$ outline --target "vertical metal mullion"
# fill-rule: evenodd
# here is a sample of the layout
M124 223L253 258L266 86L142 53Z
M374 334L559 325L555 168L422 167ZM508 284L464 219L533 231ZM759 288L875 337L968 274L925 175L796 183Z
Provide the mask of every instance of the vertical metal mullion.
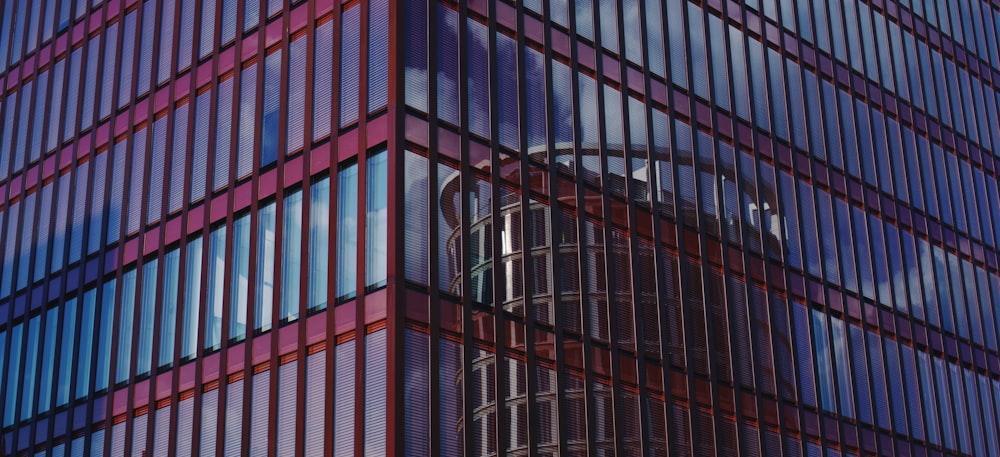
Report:
M404 106L405 100L403 93L405 77L404 43L406 22L401 1L389 0L388 57L388 136L387 140L388 170L387 209L389 216L387 260L387 302L391 304L388 308L387 323L387 385L388 389L387 412L386 453L390 455L404 455L406 448L405 431L406 427L405 360L406 290L405 283L405 229L405 212L404 184L405 156Z
M577 224L577 255L580 268L580 293L582 344L584 356L582 361L584 374L583 380L584 402L586 412L587 444L588 452L594 452L593 440L596 435L596 422L594 392L592 384L594 377L593 363L591 359L593 344L590 328L591 317L588 309L589 291L589 280L582 270L587 267L586 223L587 219L585 204L585 184L578 184L575 188L575 195L577 202L576 220ZM574 109L574 156L582 156L582 138L581 109ZM581 45L571 47L571 58L574 65L574 74L572 85L575 95L574 100L580 100L579 69L578 50ZM584 176L583 160L575 160L575 176L580 177ZM559 448L568 450L568 440L561 436ZM526 145L526 133L523 129L518 143ZM519 80L524 82L523 71L523 58L519 67ZM594 29L595 40L600 34L599 24L595 20ZM576 14L571 14L570 19L575 27L576 21ZM598 117L602 118L602 106L597 106ZM591 8L591 19L595 18L593 12L598 8ZM519 27L523 29L523 21L519 21Z
M362 455L365 451L366 436L365 417L365 400L367 396L366 381L369 375L367 371L367 315L366 311L367 275L367 206L368 196L366 191L368 179L367 118L368 61L369 1L363 0L358 2L360 20L358 41L359 45L358 79L359 83L357 134L357 150L356 154L358 171L357 183L358 207L356 230L357 246L363 246L356 258L356 290L354 302L356 313L356 337L355 410L355 455Z
M300 257L300 270L306 272L306 280L299 283L299 328L296 351L299 362L296 372L295 423L295 436L293 454L303 455L305 451L305 423L307 372L309 356L307 343L310 297L309 281L316 272L310 270L310 256L314 254L315 249L311 235L312 207L312 187L314 183L308 161L303 160L304 176L303 189L302 236L303 252L308 254ZM306 77L303 89L305 94L313 94L313 81L315 30L315 5L310 2L307 6L303 6L306 18L305 25L296 33L301 34L299 38L306 47L305 64ZM303 157L311 152L312 140L312 111L310 102L303 107L303 144L301 153ZM288 63L282 66L283 83L282 91L289 91L286 87L290 81L291 41L289 36L288 41ZM283 100L280 110L286 129L279 129L287 143L288 127L288 100ZM286 3L286 13L282 13L283 26L288 30L290 21ZM288 153L287 148L280 154L283 158ZM322 357L329 354L329 349Z
M685 437L668 437L668 441L681 442L686 441L693 445L693 431L691 411L694 403L693 399L695 383L695 376L691 367L692 354L689 340L691 335L687 299L688 292L684 286L678 290L678 306L681 317L680 327L683 333L684 356L685 360L683 376L687 379L686 391L688 430ZM675 205L674 220L676 229L675 238L675 244L678 248L676 263L678 282L682 284L688 284L688 270L684 262L688 255L684 251L685 218L682 211L679 217L678 212L680 205ZM667 97L669 110L668 114L671 121L677 121L677 112L674 101L677 89L673 87L671 75L667 75L667 84L668 92ZM672 154L672 181L675 187L672 191L676 201L679 187L679 168L680 154ZM676 128L676 123L670 126L671 133L670 140L673 151L678 152ZM671 59L671 51L669 46L664 46L665 56L668 66ZM665 382L671 382L671 371L665 363ZM696 144L696 134L695 127L691 125L692 133L692 145ZM674 400L670 399L666 407L668 417ZM685 6L680 14L686 19L686 1ZM665 40L669 40L669 33L664 33ZM690 49L689 45L685 39L685 49ZM665 24L663 29L668 29L670 24ZM668 435L674 430L668 427ZM693 151L690 152L693 160ZM669 68L666 73L671 73Z
M428 236L429 251L434 252L428 259L429 312L430 328L429 356L430 368L429 379L431 384L430 393L430 447L431 455L440 455L442 451L441 436L446 428L441 426L441 382L441 307L439 267L441 253L436 248L440 243L438 212L440 203L436 197L439 191L438 162L439 158L438 141L437 72L427 70L428 143ZM427 34L428 53L427 68L437 68L438 60L437 43L440 38L437 27L437 1L429 0L412 0L424 1L427 6Z
M256 279L260 269L264 267L260 254L260 216L261 200L251 199L249 210L250 226L249 230L250 244L248 278L247 313L243 357L243 384L241 442L241 451L245 453L249 452L251 426L254 402L264 400L254 398L253 380L254 376L253 355L253 345L257 335L256 324L257 316L256 301L258 292ZM231 136L230 153L230 169L229 188L226 192L227 208L226 223L227 227L226 248L226 277L231 277L233 266L229 255L235 248L235 230L227 229L234 226L235 217L233 213L235 208L234 193L239 179L238 166L240 150L240 128L242 117L241 107L243 100L243 77L244 65L238 57L234 67L233 112L234 120L232 128L236 133ZM246 182L259 184L259 166L258 168L260 119L257 114L261 99L260 92L264 59L259 54L249 60L256 60L256 74L255 78L254 141L252 156L253 172ZM224 294L222 333L228 333L228 323L233 317L230 312L232 296ZM251 35L244 36L239 25L235 47L237 57L242 55L243 40L262 40L255 30ZM220 351L228 353L228 338L220 338L223 347ZM220 366L220 371L228 378L228 366ZM275 229L277 229L277 210L275 216ZM244 13L237 13L239 18L244 18ZM272 287L272 300L274 291Z
M499 140L499 122L496 115L492 115L490 125L490 138L495 140L490 142L490 191L492 195L490 199L490 211L491 229L488 234L492 250L491 268L493 288L492 309L494 316L494 329L497 373L494 386L496 399L497 455L506 455L510 440L509 420L507 412L506 397L509 387L509 383L502 370L506 369L506 324L508 319L504 307L504 294L497 285L506 284L507 277L502 273L505 253L496 247L502 245L501 228L503 217L503 209L499 197L502 187L502 178L499 166L501 162ZM497 33L496 2L489 2L487 14L488 54L495 69L498 57L496 40ZM489 92L490 106L499 106L498 72L492 68L489 72Z
M659 247L662 236L662 224L658 222L664 218L659 209L666 202L661 202L659 192L654 190L654 185L659 187L659 177L653 166L654 154L648 145L653 145L653 124L651 96L648 95L645 112L647 147L647 169L651 173L646 177L649 188L650 207L653 224L652 228L655 287L659 296L667 288L665 282L667 274L663 270L665 261ZM669 385L671 378L670 362L667 358L671 351L667 340L670 333L668 320L664 313L664 308L658 304L657 308L659 320L657 326L660 333L661 369L663 378L663 408L660 412L663 416L666 429L663 433L665 449L670 449L671 440L669 424L671 420L669 412L672 403ZM652 94L652 79L648 65L650 54L648 43L649 32L646 28L647 24L643 24L642 56L645 63L642 70L644 80L643 87L645 94ZM659 36L667 38L665 16L661 16ZM663 59L669 63L669 46L663 46ZM645 2L640 2L640 17L644 17L647 13ZM669 68L665 76L669 93ZM672 126L667 125L668 133ZM674 195L672 188L670 193Z
M336 298L337 272L335 268L328 268L327 307L327 331L326 350L327 354L326 404L327 418L333 418L336 404L335 392L336 382L336 348L337 344L336 325ZM340 72L334 70L330 90L338 97L331 97L329 138L330 154L329 176L331 189L330 196L330 218L336 218L339 211L339 164L337 159L339 146L337 139L339 123L339 94ZM339 5L335 5L328 14L332 17L329 20L334 31L331 35L331 56L333 67L339 69L341 35L339 31L341 27L343 8ZM329 420L325 425L324 444L327 454L332 453L334 448L333 420ZM328 249L330 259L336 260L339 254L338 245L338 230L331 230ZM309 2L310 13L315 16L315 2ZM309 60L315 61L315 57L311 53L316 49L310 48ZM312 81L311 77L306 81Z
M721 216L724 212L724 200L725 190L718 179L721 153L720 148L722 142L718 135L719 129L719 110L715 98L721 89L733 94L731 78L727 78L727 85L723 88L716 87L715 81L710 81L710 93L713 98L709 107L713 117L709 120L713 135L712 139L714 167L716 171L713 183L717 190L717 201L723 201L723 206L717 207L717 213ZM720 238L723 278L728 277L734 273L731 266L734 262L746 263L745 259L748 254L745 244L747 228L745 224L741 224L740 253L739 257L730 255L730 249L726 249L729 242L723 234L720 220ZM719 374L713 370L712 381L712 395L714 416L717 423L725 420L720 409L720 385ZM732 323L734 313L729 298L731 293L729 283L723 279L721 286L723 291L722 300L725 307L727 320ZM712 58L713 49L709 48L705 51L709 55L706 61L706 68L707 74L714 74L718 72L726 72L731 74L731 68L714 68L714 62ZM723 20L723 36L715 38L723 42L723 52L726 56L728 63L731 46L728 37L725 18ZM741 153L734 138L733 157L734 176L741 176L739 162ZM707 17L713 13L704 4L701 21L703 29L706 34L711 33ZM730 325L727 329L727 334L718 338L727 341L729 352L728 356L732 361L733 336ZM766 443L766 437L760 420L758 418L758 451L762 443ZM737 421L737 426L745 421L750 421L742 413L737 405L733 414ZM750 296L748 288L752 287L749 278L743 277L746 301L749 302ZM692 144L698 147L697 128L692 121ZM742 451L739 428L735 428L736 449ZM724 18L727 14L726 8L733 5L720 5L720 12ZM734 379L733 384L733 396L739 393L740 387ZM755 402L757 411L761 411L763 407L759 395ZM719 452L721 438L716 434L716 451ZM749 323L747 323L748 340L752 341ZM704 271L708 272L712 267L708 265L703 265ZM697 164L697 157L692 150L692 160ZM753 452L753 447L747 444L747 452ZM710 311L706 308L706 323ZM705 243L703 238L702 247L704 253ZM757 365L751 364L755 372ZM780 418L781 408L777 409ZM698 180L702 179L699 173ZM755 178L755 183L760 181ZM760 191L755 193L760 196ZM742 304L736 306L748 306ZM733 399L738 402L738 398Z
M119 387L118 391L122 390L126 391L125 425L125 447L130 442L132 433L130 417L134 410L134 405L131 399L134 389L132 372L131 368L134 364L135 352L133 351L129 362L128 385ZM126 148L126 170L131 170L134 161L136 112L129 109L127 134L129 139L130 147ZM139 297L142 256L138 256L134 267L136 274L136 283L133 292L133 297ZM140 25L144 5L137 5L133 11L135 11L137 23L135 40L141 39L142 29ZM118 306L116 312L118 318L113 334L119 341L122 337L121 332L121 310ZM122 218L121 243L130 236L127 230L128 215L126 211L126 217ZM114 360L115 370L111 370L113 374L112 378L109 382L109 386L116 385L114 381L117 376L117 343L112 351L116 356ZM131 195L131 180L127 178L123 184L123 195ZM132 63L134 71L138 66L141 56L141 49L137 49ZM138 78L132 79L130 92L135 99ZM114 417L108 415L106 429L110 429L114 422ZM119 265L123 264L125 259L124 250L119 253ZM135 322L136 315L133 310L133 334L136 327ZM147 128L151 133L152 119L147 122ZM120 291L115 291L121 301L123 297ZM105 453L110 456L110 445ZM122 39L126 39L123 28ZM134 341L130 337L133 347L135 346ZM118 273L119 281L123 275ZM67 62L71 54L67 53ZM147 140L153 135L147 134ZM133 300L133 308L137 303ZM113 413L114 409L109 408Z
M460 262L461 270L460 293L462 320L462 350L463 354L462 367L463 388L464 399L462 403L464 415L464 446L466 455L475 455L477 451L473 445L476 435L476 406L473 391L476 387L474 373L474 358L476 353L471 290L471 276L470 209L471 170L469 155L470 136L467 129L469 116L468 79L468 60L464 58L468 51L468 5L463 2L458 5L457 19L458 61L459 132L460 142L460 207L459 212Z
M274 455L277 451L277 433L280 359L280 335L283 322L282 309L284 281L284 251L290 247L285 245L284 222L286 208L285 202L286 192L283 173L275 172L275 219L274 280L270 331L271 357L270 371L265 375L270 377L269 385L268 436L268 453ZM275 155L275 169L284 171L287 143L288 70L289 54L288 15L283 12L279 20L282 25L281 39L275 52L280 52L278 76L279 82L278 131L273 133L277 136ZM263 141L264 93L268 75L266 68L268 54L265 37L267 1L262 1L260 7L265 12L256 33L264 53L258 69L257 103L259 108L255 121L259 127L255 129L255 160L253 166L255 178L259 186ZM302 197L300 216L300 233L309 231L301 229L302 217L307 214L308 188L308 173L304 173L302 182L298 183ZM300 311L296 320L301 321L289 324L295 328L301 328L300 323L306 316ZM305 357L296 366L296 371L304 371ZM299 302L297 307L301 309L302 295L299 293ZM301 290L301 275L297 287ZM300 273L303 255L300 255ZM300 238L300 243L304 243L304 238ZM296 376L296 385L300 378ZM300 251L304 244L299 244Z
M614 440L615 454L625 455L624 406L623 393L621 387L621 353L618 316L614 307L617 282L613 274L609 272L607 267L615 264L615 257L612 252L612 241L613 237L611 203L614 198L611 194L608 165L610 156L607 125L602 122L599 126L599 140L601 160L601 197L602 201L601 228L603 235L603 256L606 266L605 270L607 314L610 343L608 350L610 357L611 379L610 394L612 401ZM599 19L595 24L595 52L603 58L596 59L595 67L597 71L596 88L601 120L605 119L607 115L604 87L610 79L604 71L605 55L602 31L610 23ZM625 130L628 125L627 85L623 82L626 76L622 74L619 93L621 109L622 156L624 161L627 140ZM614 26L619 44L619 72L624 65L621 61L624 56L624 48L625 44L621 28L622 2L615 2L616 12ZM600 11L599 2L595 1L595 11ZM626 176L624 179L626 188L630 178Z
M574 14L567 14L567 20L571 45L569 53L571 77L570 90L573 95L574 106L572 112L572 119L574 167L572 172L574 176L582 176L582 161L576 159L581 148L580 118L581 106L577 95L579 91L578 62L577 49L579 45L576 35L576 23L575 4L571 5L567 2L567 9L572 10ZM569 419L566 406L570 403L567 399L567 380L570 376L566 364L566 356L557 356L556 361L557 396L558 432L557 452L561 455L569 452L568 437L569 433L568 426ZM574 188L574 210L577 221L577 245L576 245L578 265L584 265L580 254L583 237L579 236L582 231L580 222L583 209L578 202L582 202L582 184L578 183ZM556 319L555 334L556 350L561 352L566 344L567 337L562 319ZM581 328L583 335L588 334L585 314L582 310L585 303L583 299L585 289L583 285L584 276L580 272L578 267L576 274L580 275L580 299L577 305L583 321ZM553 269L557 270L560 265L562 247L553 242L553 250L558 254L553 254ZM555 230L559 228L559 233L563 233L561 213L559 217L552 216L553 241L555 240ZM560 297L553 303L558 309L562 309L562 292L560 288L554 296ZM592 408L587 408L585 400L585 412L588 424L593 423L590 419ZM586 349L585 342L582 346Z
M643 408L642 400L650 398L646 383L645 329L642 324L642 310L638 308L636 281L635 272L642 268L637 257L640 251L638 242L637 213L639 206L635 195L633 151L630 122L629 91L628 77L630 73L628 64L623 55L627 53L624 26L624 9L618 16L618 41L622 44L620 57L622 124L626 131L622 131L624 168L626 172L625 182L627 198L630 260L629 268L632 302L633 338L636 350L635 354L637 379L636 413L641 417ZM641 75L643 79L643 87L648 88L648 47L645 21L639 20L639 33L642 37L639 52L644 63ZM644 103L644 118L639 122L644 122L646 135L647 175L647 196L652 194L651 180L649 162L651 158L649 151L652 123L644 121L649 115L650 103ZM647 454L652 450L651 440L643 431L643 421L639 420L639 445L642 453ZM645 2L636 0L640 20L645 17ZM617 368L614 372L617 379L616 384L621 385L621 370ZM620 396L623 389L617 389ZM618 408L622 414L624 419L624 411ZM647 88L645 94L651 94Z
M170 157L173 151L173 137L172 133L176 123L176 106L174 102L176 85L173 76L175 77L177 48L175 33L171 33L171 54L165 58L170 59L170 66L168 72L171 76L167 81L165 87L159 90L167 92L169 101L165 115L170 117L163 122L167 129L164 146L165 170L153 170L151 162L146 165L154 172L162 172L166 175L165 186L166 192L161 192L160 213L157 224L165 228L167 215L169 211L170 178L169 174L170 166ZM147 433L147 444L146 449L155 449L155 430L165 425L155 423L157 401L156 397L159 366L159 350L161 335L158 316L162 316L163 300L161 299L155 302L153 316L154 328L151 345L150 384L150 406L149 411L150 417L147 424L154 433ZM162 290L165 283L165 242L166 230L158 230L158 241L158 290ZM160 4L156 21L162 30L167 4ZM175 1L173 19L172 30L179 30L180 15L176 13L179 3ZM170 409L166 427L170 427L178 413L178 408L174 407ZM170 389L170 405L176 405L176 398L179 394L173 384ZM155 91L157 83L159 67L155 66L156 71L152 76L151 93ZM157 57L154 61L158 62L165 57L159 54L161 46L154 45L154 53ZM170 442L176 438L172 437L168 439L168 455L174 452ZM182 284L180 277L180 265L178 265L178 284ZM165 37L162 33L158 35L161 40ZM182 303L183 298L174 301ZM113 162L109 160L109 166L113 166Z

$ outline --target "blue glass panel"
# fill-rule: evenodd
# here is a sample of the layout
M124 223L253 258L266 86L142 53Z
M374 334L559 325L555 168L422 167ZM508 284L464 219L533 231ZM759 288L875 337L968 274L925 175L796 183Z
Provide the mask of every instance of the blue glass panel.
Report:
M300 299L302 243L302 206L303 194L301 190L285 197L284 206L281 274L281 311L280 320L283 322L297 319L299 315Z
M155 325L155 310L157 299L160 294L157 288L158 260L154 258L144 264L142 274L141 305L139 320L136 371L136 377L148 374L151 370L153 354L153 336Z
M250 213L234 220L233 233L232 272L230 291L230 314L229 333L228 337L230 341L238 341L243 339L246 335L249 284L250 280L249 275L250 239Z
M310 310L317 309L324 309L327 304L329 269L330 194L330 178L324 178L311 186L309 207L310 223L309 242L310 264L307 272L309 279L309 295L308 306Z
M275 204L272 203L259 209L258 213L257 240L257 253L254 330L265 331L271 329L274 295L274 279L276 238L275 227Z
M95 319L97 303L97 289L90 289L84 293L80 315L80 333L75 344L77 348L77 359L75 391L75 398L79 399L87 396L90 390L91 372L91 365L94 352L93 348L95 335Z
M357 164L353 164L339 171L338 177L337 228L337 251L336 296L338 301L353 298L356 290L357 266L357 218L358 210L357 199L358 185Z
M28 331L25 344L24 367L22 382L20 409L20 420L24 421L30 418L34 412L34 399L36 390L38 385L37 372L40 351L39 342L39 337L41 316L37 315L28 321Z
M360 76L358 67L360 60L360 7L357 3L343 11L341 22L341 34L340 101L340 126L344 127L356 121L359 114L359 100Z
M225 251L226 227L222 225L210 234L207 283L207 300L204 307L205 322L204 327L205 334L204 345L205 350L214 350L220 348L221 344L223 302L225 291L226 280L224 275L226 262Z
M184 360L195 356L197 349L198 330L202 277L202 238L195 238L188 243L186 255L184 308L182 317L183 321L182 337L180 359Z
M24 327L23 323L14 326L10 332L9 355L5 372L7 376L3 420L4 427L12 425L15 421L17 417L17 407L20 391L19 387L22 356L21 357L22 350Z
M162 300L160 318L160 336L158 356L158 367L166 366L173 363L175 334L177 315L178 288L180 256L180 249L173 249L164 256L163 284L159 289Z
M116 279L113 278L104 283L101 295L101 307L98 325L99 330L96 354L97 355L96 366L95 391L100 391L108 388L110 379L112 340L114 317L115 310L114 306L116 286Z
M59 369L56 396L56 406L61 406L69 402L70 393L70 389L72 382L72 371L74 356L73 349L75 346L76 334L76 298L69 298L61 307L63 311L60 354L59 359Z
M366 279L365 283L367 288L376 288L385 285L387 280L388 242L388 153L383 151L367 157L366 169Z
M389 84L389 27L390 23L389 16L389 8L390 2L386 0L370 0L368 6L369 23L368 30L368 109L369 113L379 110L388 103Z

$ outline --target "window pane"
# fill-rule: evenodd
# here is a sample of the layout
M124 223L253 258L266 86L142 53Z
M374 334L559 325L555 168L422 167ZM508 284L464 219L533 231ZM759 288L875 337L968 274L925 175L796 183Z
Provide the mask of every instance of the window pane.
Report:
M368 54L368 109L369 113L386 106L388 99L389 35L389 0L370 0L368 8L369 21Z
M287 152L294 152L303 147L306 129L305 120L306 97L307 55L308 50L306 36L302 36L290 43L289 50L288 113L286 126L287 130Z
M329 224L330 182L329 178L324 178L318 182L312 185L309 208L310 218L309 248L310 256L310 267L307 273L309 277L309 297L308 306L310 310L327 308L327 288L329 264Z
M366 287L375 288L385 285L387 277L388 219L387 209L388 205L388 181L387 152L383 151L367 158L366 199L367 212L366 223Z
M41 155L43 146L42 139L44 134L45 122L45 116L48 110L44 109L34 109L34 119L32 125L31 141L29 151L29 163L34 163ZM47 70L41 73L36 79L38 88L36 92L35 107L43 107L47 106L48 85L49 74ZM107 33L112 33L112 28ZM116 26L113 30L117 31Z
M267 455L268 440L258 438L268 435L269 423L269 406L273 402L269 401L271 371L263 371L252 376L252 394L251 411L249 435L254 438L250 440L250 444L249 455Z
M164 262L163 284L159 289L157 295L162 295L161 323L158 366L162 367L172 364L174 352L175 330L177 311L178 287L180 249L174 249L165 255Z
M36 370L38 366L39 344L39 336L41 315L37 315L28 321L28 332L25 347L25 351L24 370L22 382L20 410L20 420L24 421L30 418L33 413L35 391L37 387Z
M160 18L159 43L157 78L157 84L162 84L170 77L172 68L171 67L172 60L175 6L175 0L163 0ZM184 17L181 21L184 22Z
M47 271L46 264L48 253L50 227L51 223L53 192L54 184L50 182L42 188L38 226L37 242L34 246L34 268L33 281L39 281L43 279Z
M688 27L690 40L691 64L693 83L693 90L695 94L705 99L709 99L708 70L708 51L705 38L704 18L701 8L692 4L687 4L688 20ZM715 70L724 72L723 68Z
M152 348L155 319L155 307L159 293L157 287L158 259L154 258L143 265L143 282L141 292L141 307L139 323L139 338L137 346L137 361L136 376L144 375L149 373L152 365Z
M404 194L405 198L404 207L404 251L405 275L406 279L420 284L427 285L429 280L428 275L429 264L428 259L429 228L428 159L407 150L404 156Z
M286 197L284 202L281 281L281 321L297 320L299 313L301 274L302 220L302 191L300 190Z
M8 296L11 291L14 279L13 275L16 258L16 250L18 245L17 234L19 219L20 202L15 202L8 207L8 212L7 225L5 233L6 241L3 258L3 272L2 281L0 281L0 298ZM60 241L58 235L56 241Z
M264 167L276 161L278 152L279 122L279 115L281 88L281 71L282 53L280 48L266 57L264 73L262 128L260 144L261 149L260 166Z
M216 1L201 1L201 16L200 30L199 58L203 58L214 50L216 18Z
M21 363L21 357L24 327L23 323L15 325L10 332L10 350L6 370L7 379L6 384L6 390L3 420L4 427L12 425L15 421L17 412L16 408L20 392L19 387Z
M243 401L244 379L241 379L228 385L226 389L226 399L224 449L224 455L242 455L242 427L244 419L243 414ZM206 455L212 455L211 451Z
M202 279L201 269L202 265L202 239L198 237L190 241L187 246L185 276L185 290L183 320L183 329L180 359L184 360L195 356L197 349L198 328L200 307L200 295Z
M233 77L219 83L216 110L216 127L215 132L216 136L215 153L213 164L214 176L212 189L217 190L229 184L231 161L231 147L233 119Z
M130 270L123 275L123 281L120 312L120 323L118 336L118 347L115 382L119 383L127 381L130 375L130 370L133 320L134 316L135 294L136 270Z
M236 179L240 179L251 174L253 170L253 156L256 143L255 137L256 133L257 93L257 63L243 69L240 75L240 99L239 122L239 134L237 148Z
M74 358L73 351L75 339L76 311L76 302L75 298L69 298L61 307L63 311L59 368L56 397L56 406L62 406L69 402L70 388L72 381L72 363Z
M333 90L332 83L333 67L332 63L333 49L333 21L329 20L316 28L314 72L313 103L313 140L319 139L330 134L331 120L332 94Z
M404 420L409 425L404 432L404 441L406 448L419 455L430 454L430 374L429 335L420 332L411 330L404 330L405 353L404 362L404 370L407 374L404 390L403 408Z
M365 397L365 432L364 441L365 455L383 455L386 450L386 414L387 398L386 394L387 380L387 367L386 356L388 348L386 339L387 331L383 330L366 336Z
M100 317L99 324L99 333L97 347L97 364L95 384L95 391L101 391L108 388L111 365L112 338L115 307L114 309L116 285L116 279L113 278L104 284L102 292Z
M305 455L312 457L321 457L323 453L324 432L326 415L325 410L326 384L326 367L327 351L322 351L306 357L305 405L305 421L304 425Z
M217 350L221 345L222 319L223 303L226 281L224 276L226 259L225 254L226 226L222 226L212 231L209 243L207 298L204 312L206 319L204 326L205 330L204 349L209 350Z
M122 217L122 213L126 210L122 206L125 196L125 162L128 158L128 137L115 144L111 176L111 191L110 206L108 209L108 234L106 242L109 244L116 242L121 235Z
M150 224L160 219L162 207L164 182L164 170L166 170L167 139L168 137L168 117L164 116L153 123L152 136L152 147L150 169L150 178L148 186L148 201L146 223Z
M205 196L207 181L207 167L209 159L209 135L211 128L210 120L212 99L210 90L198 95L195 101L195 110L193 144L192 164L203 164L203 166L192 166L191 170L190 193L190 202L197 202ZM214 165L218 167L219 163Z
M146 152L146 133L148 129L144 128L134 134L132 144L133 148L129 189L128 206L126 230L126 234L131 234L139 230L140 223L140 215L142 207L143 184L145 156Z
M86 216L85 212L88 190L88 183L90 162L85 162L77 167L76 174L75 190L73 206L73 214L71 222L72 226L69 249L68 262L73 263L81 259L84 245L83 232ZM31 198L26 201L26 213L33 213L33 208ZM26 216L21 219L30 232L30 223L33 222L33 218L30 219ZM22 246L30 246L30 242L24 240Z
M490 91L489 82L490 68L488 27L469 17L467 21L467 58L468 66L467 73L468 127L471 133L486 138L490 138ZM544 87L544 80L542 80L542 87Z
M149 91L151 82L153 64L152 59L154 39L156 33L154 26L156 3L154 0L146 0L142 6L141 39L139 43L139 59L137 79L137 89L136 98L140 97Z
M427 98L428 94L427 69L428 48L427 43L427 2L423 0L407 0L405 9L406 26L405 51L405 93L407 105L421 111L427 111Z
M191 104L189 103L175 109L173 117L173 131L170 170L168 204L167 213L173 213L181 209L184 200L186 168L186 161L188 154L187 146L188 138L188 112ZM208 164L202 161L192 163L192 173L196 169L201 169L201 184L204 185L204 169Z
M52 307L46 314L45 330L43 340L44 344L40 372L38 406L37 410L39 414L43 413L49 410L51 404L53 388L53 377L55 369L55 355L56 343L58 339L59 307ZM0 350L4 349L5 343L5 335L0 336ZM0 366L0 379L2 379L2 366Z
M267 331L271 328L274 295L273 291L274 283L275 252L275 203L272 203L260 209L258 215L256 285L254 330Z
M229 339L234 342L244 339L246 335L246 329L248 302L250 244L250 214L246 215L234 221L233 236L234 234L232 260L232 277L230 297L230 312Z
M358 119L360 78L358 65L360 57L360 6L355 4L344 11L342 17L341 41L340 96L340 127L350 124Z
M235 40L237 15L238 0L222 0L222 4L220 32L220 46L224 46Z
M77 339L76 344L78 351L77 355L76 380L76 387L75 398L79 399L88 395L90 388L90 370L93 352L94 334L95 327L94 324L96 308L96 289L92 289L85 292L83 299L83 306L81 313L80 334Z
M336 347L335 362L335 382L333 421L334 439L334 455L340 456L353 455L354 447L354 429L355 425L354 414L356 367L355 361L356 357L355 341L351 340Z
M134 10L125 16L123 29L121 57L117 107L120 108L131 102L132 97L133 69L133 63L135 58L136 34L136 25L138 10Z
M177 70L179 72L183 71L191 65L194 48L194 32L196 15L195 11L197 0L180 0L181 4L180 19L180 29L178 33L178 37L179 41L178 45ZM203 6L202 15L209 9ZM201 3L215 3L210 1Z
M192 445L194 416L194 403L195 401L193 397L180 400L178 406L177 427L176 436L177 434L175 455L179 457L190 457L192 449Z
M74 51L69 57L69 75L66 86L66 115L63 121L63 133L62 140L65 141L76 134L76 119L77 101L80 95L80 81L82 80L80 76L80 67L83 62L83 47L81 46ZM22 106L27 108L28 104L23 101L28 99L29 95L25 93L22 98ZM21 119L27 119L26 112L22 112ZM16 168L18 164L15 160L14 164ZM7 106L12 106L15 104L11 103Z
M277 424L276 429L278 456L291 457L294 453L296 441L296 410L297 376L298 361L296 360L280 366L278 373Z
M244 25L243 30L247 31L258 25L261 11L260 4L260 0L244 0Z
M336 294L337 300L346 300L354 297L356 288L357 252L357 199L358 185L357 164L353 164L341 170L338 175L337 230L337 263Z
M214 455L216 449L218 424L217 423L219 390L216 389L205 393L202 396L200 443L200 455Z
M816 357L817 371L817 379L819 383L821 404L824 410L835 413L837 410L833 384L834 379L832 370L831 351L826 323L826 317L820 310L812 310L814 344Z

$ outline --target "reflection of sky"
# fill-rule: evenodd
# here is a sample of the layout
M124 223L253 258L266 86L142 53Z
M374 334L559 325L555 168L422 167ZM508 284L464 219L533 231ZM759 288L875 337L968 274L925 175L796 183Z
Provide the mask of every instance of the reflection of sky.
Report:
M448 8L442 4L438 4L438 23L439 27L438 50L438 72L437 81L439 117L444 120L458 126L459 118L458 65L457 47L458 41L458 17L457 12Z
M469 18L467 31L468 71L468 104L469 108L468 119L468 131L483 137L489 137L490 128L489 55L489 36L487 26Z

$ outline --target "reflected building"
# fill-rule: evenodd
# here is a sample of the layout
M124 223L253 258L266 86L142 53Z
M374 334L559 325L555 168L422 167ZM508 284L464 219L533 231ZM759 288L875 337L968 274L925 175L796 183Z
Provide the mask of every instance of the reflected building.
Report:
M1000 444L1000 109L1000 4L981 0L916 1L512 0L458 2L447 0L6 0L0 8L0 455L52 457L382 455L446 456L879 455L993 455Z

